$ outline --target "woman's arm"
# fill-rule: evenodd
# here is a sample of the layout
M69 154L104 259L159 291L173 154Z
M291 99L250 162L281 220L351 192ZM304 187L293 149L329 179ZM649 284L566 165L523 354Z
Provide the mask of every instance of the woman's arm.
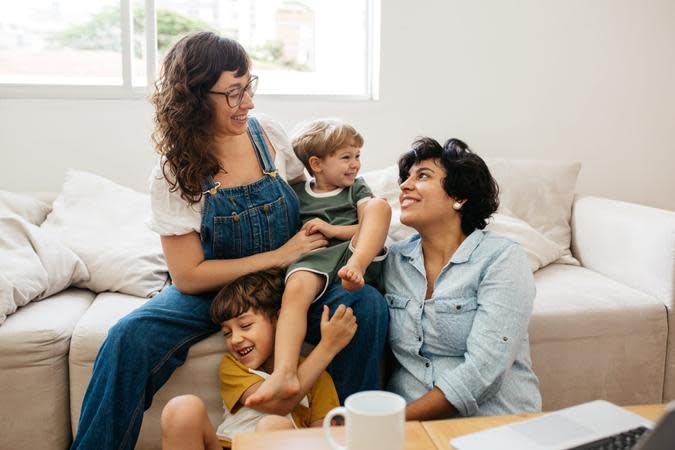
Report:
M194 232L183 235L171 236L161 236L161 243L171 277L178 290L187 294L197 294L218 289L240 277L251 273L278 267L282 268L287 266L302 255L318 248L325 247L328 243L324 236L319 233L307 235L304 231L300 231L281 247L273 251L261 253L238 259L223 259L205 260L199 234Z
M446 398L442 391L436 387L426 394L410 403L406 407L406 420L432 420L441 417L447 417L455 414L457 410Z

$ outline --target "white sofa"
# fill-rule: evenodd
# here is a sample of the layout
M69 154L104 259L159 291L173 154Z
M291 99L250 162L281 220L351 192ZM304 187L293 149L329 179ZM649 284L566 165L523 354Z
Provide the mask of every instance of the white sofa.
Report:
M545 411L600 398L623 404L656 403L675 398L675 213L596 197L573 196L577 168L565 164L548 173L546 168L535 172L554 178L560 173L574 174L564 190L556 179L549 180L554 193L564 193L563 214L571 232L571 252L581 265L563 264L575 261L569 255L534 272L537 294L529 330L534 369L539 376ZM31 302L7 318L0 330L0 449L19 449L37 446L50 450L67 448L76 430L81 404L97 351L111 326L120 318L146 302L146 298L115 292L94 293L90 290L72 287L38 302ZM212 421L217 424L221 415L221 403L218 396L217 367L225 348L222 336L215 334L190 349L187 361L157 393L150 409L146 412L137 448L148 449L160 448L159 421L161 409L172 396L189 393L197 394L206 401ZM521 217L540 213L542 200L550 201L552 197L538 198L544 189L530 185L541 181L523 178L523 174L532 172L531 162L514 169L511 164L497 161L489 163L502 188L502 203ZM376 192L390 199L395 206L395 168L369 173L366 178ZM548 232L538 217L530 217L533 227ZM393 226L392 237L399 237L405 230ZM531 207L522 209L519 202L532 203Z

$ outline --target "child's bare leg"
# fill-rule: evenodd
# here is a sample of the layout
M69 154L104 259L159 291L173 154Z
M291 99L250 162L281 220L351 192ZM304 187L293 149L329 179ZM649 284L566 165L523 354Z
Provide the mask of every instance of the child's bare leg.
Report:
M280 430L293 429L294 427L292 422L286 417L281 416L277 415L267 415L258 422L256 426L255 431L273 431Z
M359 230L352 239L354 250L352 255L345 265L338 272L338 276L342 281L342 287L349 291L353 291L361 288L365 285L364 276L365 270L372 261L381 251L385 242L391 218L391 209L386 200L379 198L373 198L366 203ZM359 236L364 236L364 239L359 239Z
M250 397L246 400L245 405L251 407L278 398L284 399L296 395L300 389L300 385L297 375L297 370L301 348L306 335L307 323L307 312L312 302L324 286L326 280L323 276L307 271L301 270L291 274L287 281L282 298L282 303L276 329L274 360L274 368L272 373Z
M184 450L221 450L222 448L207 414L206 407L201 399L193 395L185 395L171 399L163 409L161 417L162 449L167 450L179 449Z

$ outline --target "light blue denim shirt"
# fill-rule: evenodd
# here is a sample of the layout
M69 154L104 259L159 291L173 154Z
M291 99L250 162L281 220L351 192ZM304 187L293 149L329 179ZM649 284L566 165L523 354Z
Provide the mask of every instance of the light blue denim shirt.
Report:
M476 229L463 242L437 277L431 298L425 301L426 281L423 253L419 234L393 245L385 262L383 284L390 314L389 342L399 364L389 383L389 389L401 395L409 402L422 396L435 387L439 388L461 416L499 415L541 411L541 401L537 378L532 369L527 329L535 295L534 280L525 254L520 245L508 239Z

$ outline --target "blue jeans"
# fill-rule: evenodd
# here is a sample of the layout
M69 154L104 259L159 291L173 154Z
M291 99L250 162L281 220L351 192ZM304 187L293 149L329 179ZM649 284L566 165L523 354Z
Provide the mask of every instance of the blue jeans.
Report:
M84 398L77 435L71 449L133 449L140 430L144 410L150 407L154 393L166 382L176 368L184 363L190 346L217 331L218 327L211 322L209 314L212 295L188 295L180 293L173 285L119 321L110 331L97 356L91 380ZM316 343L320 336L320 323L321 305L326 304L333 310L342 303L353 308L359 325L354 339L334 360L329 368L341 400L353 392L380 388L379 363L388 330L388 312L386 303L380 293L369 285L353 294L346 291L335 283L309 311L308 341Z
M381 384L380 361L382 359L387 336L389 320L388 307L382 295L373 287L369 285L355 292L349 292L343 289L339 283L335 283L328 287L323 296L310 307L308 314L308 327L306 341L316 345L320 339L320 322L323 306L328 304L331 315L339 305L343 304L353 309L357 320L357 332L348 345L337 355L329 366L328 371L332 376L341 404L350 394L365 390L379 389Z

